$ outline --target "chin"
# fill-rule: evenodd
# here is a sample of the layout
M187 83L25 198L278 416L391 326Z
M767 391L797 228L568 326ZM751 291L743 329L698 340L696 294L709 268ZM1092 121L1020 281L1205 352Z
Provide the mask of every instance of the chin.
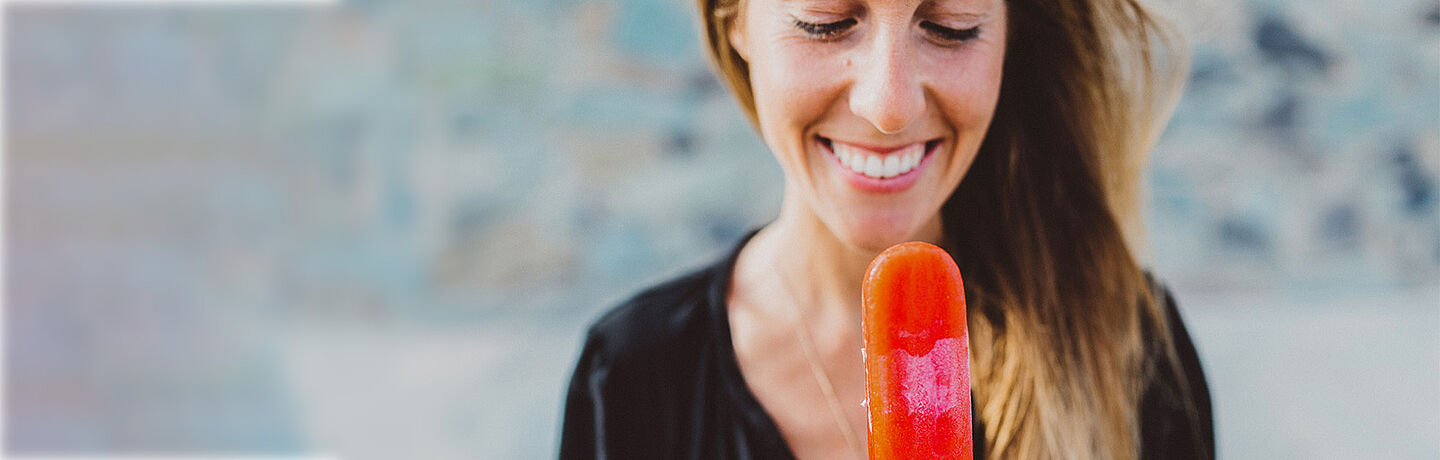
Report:
M877 254L893 245L909 241L919 240L927 220L916 218L913 213L889 211L845 216L843 224L833 230L839 240L848 246L864 252Z

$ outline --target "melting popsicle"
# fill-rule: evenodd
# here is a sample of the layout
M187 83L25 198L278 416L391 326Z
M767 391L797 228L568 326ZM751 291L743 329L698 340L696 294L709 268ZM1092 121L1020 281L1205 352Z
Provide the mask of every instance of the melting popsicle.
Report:
M870 263L862 289L864 342L863 352L867 390L869 432L868 448L870 460L972 459L972 448L968 326L961 274L953 261L942 248L922 242L908 242L889 247Z

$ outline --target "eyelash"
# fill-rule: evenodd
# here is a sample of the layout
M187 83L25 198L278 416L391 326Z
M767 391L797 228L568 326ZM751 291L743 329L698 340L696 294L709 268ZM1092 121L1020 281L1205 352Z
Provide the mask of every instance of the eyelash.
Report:
M821 24L805 22L800 20L795 20L795 26L812 38L822 40L828 40L834 38L857 23L856 19L850 18L835 22Z
M922 22L920 26L933 34L942 41L956 43L971 40L978 37L980 30L979 26L963 29L955 29L938 25L930 22Z
M813 39L825 41L834 39L858 22L852 18L848 18L843 20L830 23L811 23L796 19L794 23L795 27L808 35ZM978 37L980 30L979 26L963 29L955 29L943 26L930 22L922 22L921 27L941 41L951 43L958 43L974 39Z

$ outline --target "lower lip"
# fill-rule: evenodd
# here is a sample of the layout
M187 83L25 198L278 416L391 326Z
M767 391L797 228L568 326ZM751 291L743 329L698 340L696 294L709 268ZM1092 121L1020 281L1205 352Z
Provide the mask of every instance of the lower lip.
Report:
M855 172L841 163L838 157L824 142L817 139L817 143L821 149L828 153L833 165L840 170L841 174L849 184L862 191L873 193L897 193L908 189L916 183L921 173L927 166L940 144L937 142L927 148L917 166L903 174L889 178L877 179Z

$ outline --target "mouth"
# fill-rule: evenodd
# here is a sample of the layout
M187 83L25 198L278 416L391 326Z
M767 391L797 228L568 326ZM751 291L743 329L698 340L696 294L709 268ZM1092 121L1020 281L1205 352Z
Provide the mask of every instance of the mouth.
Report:
M914 183L941 143L941 139L934 139L926 141L886 147L862 146L817 136L816 141L827 154L832 158L852 184L863 190L878 192L892 192L905 189Z

